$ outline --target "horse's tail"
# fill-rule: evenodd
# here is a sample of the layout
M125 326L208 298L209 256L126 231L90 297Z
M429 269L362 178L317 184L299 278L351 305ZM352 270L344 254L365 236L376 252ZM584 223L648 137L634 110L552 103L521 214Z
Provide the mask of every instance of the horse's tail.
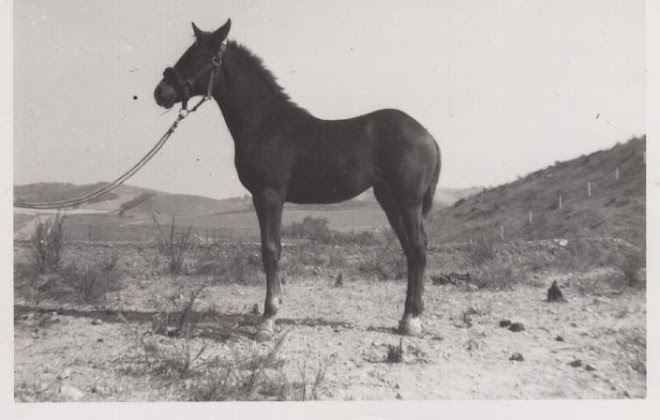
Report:
M433 175L431 182L428 187L423 198L422 207L422 214L424 218L428 215L432 208L434 198L437 185L439 178L441 167L441 159L440 150L438 144L434 140L434 144L436 149L436 155L437 157Z

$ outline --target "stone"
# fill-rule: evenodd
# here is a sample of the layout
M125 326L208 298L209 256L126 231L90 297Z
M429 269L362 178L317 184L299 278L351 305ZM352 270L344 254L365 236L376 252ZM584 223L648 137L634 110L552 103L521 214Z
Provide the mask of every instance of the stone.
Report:
M502 328L505 328L511 326L512 322L509 320L508 320L504 319L506 320L502 320L499 322L499 326Z
M71 369L69 368L65 368L62 373L57 376L57 379L61 380L64 379L69 378L71 375Z
M565 341L563 337L558 335L559 336L556 336L555 340L559 342L563 342Z
M525 329L524 325L521 323L517 322L510 324L509 330L513 332L517 332L524 331Z
M79 389L72 386L66 385L65 385L61 387L60 392L63 396L69 400L78 401L84 397L84 392Z
M576 359L572 361L568 364L572 367L581 367L582 365L582 361L580 359Z
M514 361L524 361L524 358L522 354L517 352L513 354L512 354L509 360Z

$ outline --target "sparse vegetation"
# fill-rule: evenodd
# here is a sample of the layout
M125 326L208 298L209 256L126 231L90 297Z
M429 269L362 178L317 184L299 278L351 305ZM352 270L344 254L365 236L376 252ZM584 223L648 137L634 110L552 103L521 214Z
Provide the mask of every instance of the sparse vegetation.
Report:
M388 350L386 359L388 363L403 363L404 352L403 343L403 338L401 338L398 345L388 345Z
M184 267L187 255L193 246L191 232L192 234L192 226L189 226L185 232L177 232L175 216L173 213L170 228L168 233L164 232L155 215L153 217L154 224L157 226L159 234L158 239L158 246L160 253L168 258L168 269L171 274L179 274Z
M371 231L349 232L342 232L329 229L329 219L307 216L300 222L294 222L288 225L282 227L282 237L298 239L307 239L314 243L330 245L347 245L351 244L360 245L371 245L377 243L375 235Z
M65 215L58 213L51 219L50 218L43 222L39 221L37 225L31 240L33 248L34 261L39 272L43 273L49 270L54 272L59 268L64 246L64 227Z

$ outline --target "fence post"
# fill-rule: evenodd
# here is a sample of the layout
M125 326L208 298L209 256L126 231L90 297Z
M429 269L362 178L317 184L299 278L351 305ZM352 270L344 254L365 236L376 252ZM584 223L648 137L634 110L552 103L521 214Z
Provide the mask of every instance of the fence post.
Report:
M619 181L620 175L619 171L619 167L617 166L615 171L615 175L616 181Z
M503 225L500 225L500 236L501 240L504 240L504 229Z
M91 244L92 233L92 229L91 225L88 225L88 244Z
M530 210L529 213L529 224L531 225L533 222L533 210Z
M588 196L590 197L592 196L591 183L592 182L588 182L587 184Z
M558 204L558 209L561 210L562 208L562 197L563 196L559 195Z

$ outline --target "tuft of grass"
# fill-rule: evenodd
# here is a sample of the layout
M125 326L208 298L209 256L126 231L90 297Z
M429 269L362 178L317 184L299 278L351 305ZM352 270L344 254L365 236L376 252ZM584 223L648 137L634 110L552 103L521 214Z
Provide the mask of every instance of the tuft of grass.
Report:
M55 271L60 267L60 263L64 247L64 227L65 215L58 213L54 217L43 222L39 221L33 234L31 240L33 251L35 265L40 273L48 271Z
M403 338L401 338L398 345L388 345L387 362L390 363L402 363L403 361L404 350L403 347Z
M168 269L171 274L180 274L186 262L186 257L193 245L192 226L189 226L184 233L177 232L175 216L173 213L169 232L164 232L155 215L151 215L158 230L158 248L161 254L167 257L168 261Z
M60 272L59 287L56 286L55 294L58 295L58 290L63 293L59 294L60 298L65 297L71 293L77 300L89 303L95 303L104 299L108 293L119 290L120 286L120 278L118 274L114 269L115 263L103 262L99 264L84 265L79 266L75 263L71 263L64 267Z

